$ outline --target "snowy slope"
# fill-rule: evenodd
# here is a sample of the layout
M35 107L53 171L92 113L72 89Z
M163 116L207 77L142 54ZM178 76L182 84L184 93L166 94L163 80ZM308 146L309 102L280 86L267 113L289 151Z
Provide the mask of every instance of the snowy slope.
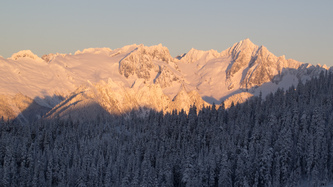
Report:
M12 98L19 93L28 98L43 109L42 116L47 110L51 110L48 115L65 113L89 106L101 106L103 110L112 113L121 113L141 107L148 107L158 110L187 109L194 103L199 106L215 103L219 104L228 98L228 102L245 101L251 94L258 95L261 91L264 96L280 87L287 88L301 80L305 80L317 75L328 67L319 65L315 66L288 59L283 56L277 57L264 47L253 44L248 38L219 53L214 50L204 51L192 49L187 53L175 58L171 57L168 49L160 44L155 46L129 45L118 49L100 48L91 48L78 51L73 55L69 54L50 54L39 57L28 50L21 51L6 59L0 56L0 93L3 98ZM23 108L13 106L13 99L3 99L7 109L1 115L12 118L23 113ZM237 97L230 97L238 93Z
M95 117L102 113L121 114L129 112L132 110L138 110L142 108L152 109L157 111L170 112L175 110L179 111L183 109L188 112L190 106L194 105L201 109L204 106L209 106L209 104L204 101L196 91L186 92L184 88L171 100L168 96L164 94L159 84L152 84L148 85L138 81L132 88L125 87L121 82L115 82L110 78L107 82L103 81L96 84L85 87L80 87L65 100L56 106L44 116L47 118L52 118L57 116L63 118L68 118L70 116L76 119L81 115L80 112L85 112L84 118L90 118Z

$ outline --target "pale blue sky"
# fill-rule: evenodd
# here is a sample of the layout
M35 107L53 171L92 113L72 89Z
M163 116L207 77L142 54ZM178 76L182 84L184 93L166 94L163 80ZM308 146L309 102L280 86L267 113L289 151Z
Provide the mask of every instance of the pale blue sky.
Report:
M292 58L299 61L315 64L319 63L333 66L333 1L329 0L312 1L302 0L287 0L274 1L270 0L236 1L214 1L180 0L176 1L142 0L115 1L61 0L31 0L27 1L9 0L0 2L0 55L7 58L19 50L29 49L39 56L50 53L70 53L90 47L108 47L112 49L135 43L149 46L161 43L169 49L172 56L187 52L192 48L203 50L215 49L220 52L235 43L248 37L254 44L266 46L271 52L278 56L284 55L288 58Z

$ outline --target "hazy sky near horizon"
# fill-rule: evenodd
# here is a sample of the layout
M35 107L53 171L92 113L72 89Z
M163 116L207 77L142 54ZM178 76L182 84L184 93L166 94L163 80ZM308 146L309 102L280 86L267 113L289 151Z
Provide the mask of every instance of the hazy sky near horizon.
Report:
M135 43L149 46L161 43L168 48L172 56L188 52L192 47L201 50L216 49L219 53L241 40L248 38L257 45L264 45L276 56L286 55L286 58L292 58L299 61L314 64L318 63L333 66L333 1L329 0L314 1L302 0L296 0L264 1L260 0L246 1L222 1L214 0L210 1L186 0L174 1L144 0L136 1L132 0L122 1L59 0L55 1L35 0L28 1L18 0L0 2L0 55L6 58L21 50L29 49L39 56L50 53L73 53L77 50L93 47L107 47L114 49Z

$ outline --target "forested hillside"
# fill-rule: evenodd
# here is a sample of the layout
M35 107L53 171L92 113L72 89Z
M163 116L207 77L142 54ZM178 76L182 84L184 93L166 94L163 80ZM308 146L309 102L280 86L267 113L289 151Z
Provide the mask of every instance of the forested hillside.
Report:
M0 127L0 186L299 186L319 186L328 184L333 178L333 73L323 72L320 76L285 91L280 89L264 98L254 97L242 104L232 105L228 110L222 106L213 106L199 111L193 106L187 115L183 110L165 114L151 110L144 115L135 111L119 116L110 116L100 115L97 119L81 122L69 119L65 121L60 119L42 120L27 125L15 124L2 120Z

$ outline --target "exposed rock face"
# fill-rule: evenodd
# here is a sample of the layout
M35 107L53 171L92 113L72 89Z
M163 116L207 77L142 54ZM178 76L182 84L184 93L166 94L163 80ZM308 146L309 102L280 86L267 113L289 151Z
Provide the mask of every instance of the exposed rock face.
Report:
M166 66L163 66L159 72L156 79L155 78L155 83L160 85L163 89L164 88L171 86L175 81L179 82L180 78L171 70Z
M135 75L139 78L144 78L142 79L148 80L151 78L150 71L159 71L159 68L154 65L153 61L163 61L168 63L169 62L173 60L173 58L171 57L168 49L160 44L156 46L147 47L142 45L141 45L137 48L131 53L119 62L119 72L127 78L130 76Z
M263 46L258 49L256 56L253 58L253 62L249 65L249 69L247 72L245 77L242 81L241 85L243 88L247 88L247 89L255 86L259 86L266 82L272 81L275 75L281 73L276 65L280 62L278 62L278 58L273 55Z
M230 48L222 52L221 53L222 56L231 56L232 60L232 64L231 68L227 71L227 78L231 78L237 72L246 66L248 66L254 59L256 55L256 51L258 50L258 46L254 45L249 39L245 39L245 40L239 42L235 44Z
M244 79L242 80L241 87L247 89L249 89L256 86L261 86L263 83L273 81L273 79L280 79L274 77L278 76L277 77L281 76L283 70L294 69L298 69L302 63L290 60L289 61L284 58L284 56L280 57L277 57L268 51L266 47L262 46L258 49L258 50L255 57L253 58L253 62L249 64L248 68L249 68Z
M230 56L232 60L231 64L226 73L227 83L229 83L230 89L234 88L233 87L233 78L236 73L242 71L243 77L240 83L240 87L244 89L252 89L250 88L261 86L263 83L273 81L274 77L276 80L280 78L275 78L275 76L280 76L284 69L295 69L299 68L302 63L292 60L286 60L284 56L277 57L267 50L267 48L263 46L258 47L252 43L248 38L235 44L230 48L220 53L223 56Z

